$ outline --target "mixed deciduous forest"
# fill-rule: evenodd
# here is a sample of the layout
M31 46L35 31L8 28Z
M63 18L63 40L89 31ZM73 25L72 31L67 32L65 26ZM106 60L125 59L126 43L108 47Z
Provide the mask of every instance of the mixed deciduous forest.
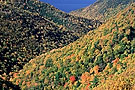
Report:
M135 50L135 21L134 23L135 16L134 12L135 8L134 5L130 6L123 11L118 14L107 22L95 30L90 32L86 35L73 43L69 44L69 45L62 48L56 49L46 53L32 60L27 64L24 67L19 73L16 73L16 75L13 79L13 82L21 86L21 88L26 89L53 89L60 90L64 88L67 89L79 89L79 90L83 88L92 88L92 89L103 83L102 81L109 80L109 77L115 77L122 74L127 71L129 73L128 68L131 68L130 65L135 56L134 54ZM119 88L131 88L133 87L128 87L128 84L133 84L131 83L126 82L119 86ZM106 86L106 89L107 88L111 88L111 85L110 87ZM121 82L124 82L122 78L122 80L120 79ZM125 86L127 83L127 87ZM134 83L134 78L133 81ZM118 85L117 83L116 86Z
M73 15L81 17L86 17L84 18L99 20L103 22L107 20L111 17L114 16L119 12L132 3L135 2L135 0L97 0L95 3L87 7L83 8L73 11L70 12L71 15Z
M98 0L89 7L98 6L99 2L105 3L98 8L97 8L101 13L95 15L102 15L91 19L87 18L79 17L75 15L76 11L71 15L61 11L57 9L51 5L41 2L37 0L29 0L26 2L22 1L16 2L7 1L9 2L0 2L0 88L5 89L18 90L22 89L23 90L92 90L135 90L135 25L135 4L127 0L123 1L111 0ZM110 6L113 1L114 6ZM101 21L101 16L105 17ZM86 8L89 9L91 12L91 8ZM97 10L93 15L98 12ZM114 11L116 13L111 13ZM116 7L118 6L123 8Z
M1 29L0 36L0 62L1 60L0 67L0 73L2 74L6 73L8 75L12 72L17 71L22 68L25 63L26 63L31 59L46 52L57 48L62 47L76 40L81 36L85 34L89 31L95 29L98 25L102 24L98 21L90 20L82 18L72 16L60 11L53 7L47 4L42 4L40 1L36 2L31 0L25 5L24 6L22 2L14 3L16 4L11 3L5 4L1 4L0 12L0 31ZM47 10L44 10L50 12L49 17L47 18L45 15L47 16L48 13L42 13L42 10L46 7ZM61 23L62 19L65 20L64 22L69 22L63 26L64 25L59 24L59 22ZM52 15L56 15L51 17L53 18L51 21L48 19ZM67 16L69 18L63 19L63 15ZM37 10L37 8L41 8L41 10ZM49 9L56 9L55 11L51 10ZM37 7L33 5L37 5L39 7ZM54 21L52 20L57 18L57 21L55 19ZM57 13L62 13L58 15L57 14ZM43 14L44 16L43 16L39 14ZM25 9L27 8L29 9L27 10ZM36 10L38 11L40 12L36 12ZM32 8L33 9L30 9L28 8Z

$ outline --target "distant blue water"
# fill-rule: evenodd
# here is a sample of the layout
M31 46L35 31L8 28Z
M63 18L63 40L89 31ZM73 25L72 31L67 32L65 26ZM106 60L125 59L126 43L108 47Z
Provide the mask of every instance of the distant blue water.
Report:
M75 10L82 8L83 8L89 5L90 4L54 4L52 5L59 9L65 12L69 12Z
M89 5L94 3L96 0L40 0L40 1L48 3L61 10L65 12L69 12L75 10L89 6Z

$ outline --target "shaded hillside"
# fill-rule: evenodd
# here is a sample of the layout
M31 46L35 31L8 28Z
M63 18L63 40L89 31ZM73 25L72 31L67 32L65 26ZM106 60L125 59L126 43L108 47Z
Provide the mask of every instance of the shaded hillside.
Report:
M31 12L38 13L38 15L42 16L47 19L55 23L60 27L62 28L62 27L69 30L73 31L75 35L80 37L81 35L86 34L89 30L90 32L90 27L91 29L95 28L101 24L98 20L91 20L83 18L73 16L63 12L59 10L53 6L49 4L41 2L37 0L29 0L26 4L18 3L15 4L15 7L19 7L25 10L27 10Z
M64 46L76 40L81 36L87 33L88 31L93 29L97 27L98 24L100 24L100 22L98 22L91 20L87 20L88 21L86 25L88 25L83 27L83 25L85 24L80 24L80 26L76 26L74 23L74 26L78 28L74 29L65 28L65 26L60 26L52 21L49 20L39 14L38 11L36 14L36 10L34 13L34 10L30 12L31 9L27 10L24 9L25 5L21 2L20 2L13 4L10 3L6 4L0 3L0 74L9 75L13 74L12 73L12 72L17 71L22 68L25 63L26 63L31 59L39 55L55 48L63 47ZM78 25L81 23L81 21L78 21ZM21 4L21 6L16 6L19 4ZM84 20L85 22L84 18L80 20ZM76 18L76 20L78 19L80 18ZM47 7L50 8L51 10L51 7ZM45 5L44 3L43 6ZM45 6L46 7L48 4ZM22 8L23 5L24 7ZM70 22L69 25L70 27Z
M16 90L14 89L19 90L21 90L19 86L18 85L14 85L14 84L8 81L6 81L1 78L0 79L0 88L4 90Z
M132 2L134 2L135 0L97 0L95 3L85 8L79 9L71 12L70 14L77 16L86 17L84 18L94 19L98 20L103 21L109 18L110 17L114 16L115 15L123 9Z
M68 89L75 90L80 90L82 89L87 90L92 89L96 87L103 81L112 76L121 74L123 72L127 69L130 62L127 60L134 60L135 46L135 3L124 10L114 17L110 19L104 24L95 30L91 31L86 35L73 43L69 44L69 45L62 48L56 49L53 50L44 54L33 59L27 64L24 67L21 71L14 73L13 77L14 78L10 80L15 83L14 84L18 85L23 89L39 89L52 90L50 89L59 90Z
M17 9L11 6L1 4L0 23L0 50L1 70L7 72L8 74L11 70L9 69L12 69L13 72L15 70L11 68L16 68L15 67L14 64L18 64L17 66L21 65L21 64L26 62L34 56L40 55L42 53L47 51L55 47L55 48L65 43L66 45L66 38L68 41L67 42L70 42L78 37L71 36L67 36L67 33L69 33L71 32L63 31L56 25L48 20L43 18L40 16L33 13L28 12L21 9ZM65 41L62 42L62 39L66 34L65 38ZM71 38L73 39L69 39L69 37Z

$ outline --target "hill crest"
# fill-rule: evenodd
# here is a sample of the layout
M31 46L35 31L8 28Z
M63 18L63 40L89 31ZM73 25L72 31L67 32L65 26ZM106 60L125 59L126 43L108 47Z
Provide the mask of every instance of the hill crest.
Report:
M123 9L132 3L135 2L135 0L97 0L95 3L85 8L80 9L70 12L71 15L73 15L87 18L92 19L94 19L99 20L104 22L105 20L109 18L114 16Z

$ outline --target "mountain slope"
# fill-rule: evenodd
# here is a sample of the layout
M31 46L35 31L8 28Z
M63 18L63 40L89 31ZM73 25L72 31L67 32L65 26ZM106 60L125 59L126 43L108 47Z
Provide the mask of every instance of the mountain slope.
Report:
M75 35L77 36L81 36L82 34L86 34L89 30L90 32L90 27L91 29L95 28L101 24L98 20L91 20L83 18L72 16L74 15L70 15L59 10L53 6L49 4L41 2L37 0L29 0L24 6L22 3L18 3L14 5L17 7L19 7L25 10L27 10L31 12L37 13L41 16L42 16L51 21L57 24L58 26L63 27L66 29L73 31L78 34Z
M125 71L128 67L128 60L131 60L126 58L130 58L134 60L135 46L135 3L124 10L114 17L110 19L106 23L102 25L94 31L90 31L88 34L71 44L62 48L56 49L46 53L33 59L27 64L26 64L22 70L16 73L14 73L13 77L14 78L10 80L15 83L14 84L18 85L23 89L40 89L51 90L49 89L59 90L68 89L66 90L72 89L70 90L79 89L77 90L83 89L87 90L90 88L92 89L97 86L104 80L105 80L110 76L112 76L120 74Z
M128 90L126 89L131 90L135 90L135 85L134 87L135 83L135 53L132 57L134 58L126 58L129 60L125 61L128 63L128 66L126 70L120 74L116 74L116 75L110 77L103 82L101 82L101 84L97 87L96 87L92 90L111 90L109 89L113 90L117 90L115 89L120 90L125 90L123 89Z
M88 32L88 31L93 29L97 27L100 22L95 21L81 18L80 21L79 18L80 17L77 17L69 16L73 18L67 18L69 19L73 19L78 20L77 24L74 24L75 29L73 29L65 28L65 26L61 26L52 21L51 22L48 18L41 16L39 11L37 13L35 9L31 11L31 9L26 10L25 7L24 3L20 2L15 2L17 3L10 3L4 4L6 3L0 3L0 74L6 75L10 75L13 73L12 72L20 70L23 66L25 64L31 59L46 52L55 48L63 47L64 46L76 40L81 36L82 36ZM50 5L43 3L40 2L39 4L44 4L42 5L44 10L45 8L52 10L55 7L50 7ZM87 24L82 23L83 20L86 21ZM54 20L59 20L60 17L59 17ZM34 3L37 1L31 1ZM34 8L34 7L31 6L31 8ZM39 8L37 7L36 7L37 10ZM57 11L61 12L58 9ZM70 26L70 22L68 25ZM36 4L36 5L40 6L37 4ZM52 11L55 12L55 11L56 10Z
M84 18L94 19L102 21L105 21L106 19L115 15L120 11L126 7L126 6L132 2L134 2L135 0L97 0L95 3L85 8L79 9L71 12L70 14L77 16L86 17Z
M10 71L10 69L14 68L14 64L24 63L19 60L25 59L24 62L26 61L26 58L29 59L42 53L43 50L48 51L46 50L51 49L52 42L53 43L57 39L62 38L64 33L58 26L48 20L43 18L40 16L33 13L28 12L21 9L17 9L11 6L1 4L1 12L0 23L1 27L0 38L0 54L1 60L0 58L2 64L1 65L1 70L5 71L4 70L6 69L7 73L9 73L8 70ZM46 46L46 45L50 46L45 49ZM46 42L51 43L51 44L46 44ZM10 65L10 68L5 68L5 67L9 67ZM57 46L59 46L60 42L59 43ZM66 30L65 33L66 35ZM44 45L45 47L43 47ZM58 36L59 35L61 36ZM6 66L3 66L4 65Z

